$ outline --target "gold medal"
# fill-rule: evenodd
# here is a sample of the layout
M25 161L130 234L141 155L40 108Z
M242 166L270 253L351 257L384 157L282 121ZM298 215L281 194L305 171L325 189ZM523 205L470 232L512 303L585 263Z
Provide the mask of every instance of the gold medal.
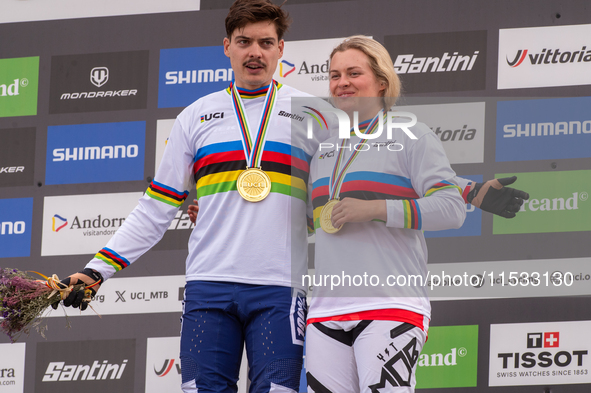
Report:
M333 208L340 201L337 199L332 199L327 202L323 207L320 214L320 223L321 227L325 232L330 234L338 232L342 227L343 225L339 226L338 228L334 227L331 220Z
M260 168L248 168L238 176L237 183L237 189L239 193L246 201L253 202L258 202L263 200L269 195L271 188L271 181L269 176Z

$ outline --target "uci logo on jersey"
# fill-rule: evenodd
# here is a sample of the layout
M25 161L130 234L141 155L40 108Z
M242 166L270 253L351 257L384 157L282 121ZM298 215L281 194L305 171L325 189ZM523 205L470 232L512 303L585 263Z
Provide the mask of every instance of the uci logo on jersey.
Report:
M206 114L208 115L203 115L200 117L201 123L214 119L220 119L224 117L224 112L216 112L218 113Z

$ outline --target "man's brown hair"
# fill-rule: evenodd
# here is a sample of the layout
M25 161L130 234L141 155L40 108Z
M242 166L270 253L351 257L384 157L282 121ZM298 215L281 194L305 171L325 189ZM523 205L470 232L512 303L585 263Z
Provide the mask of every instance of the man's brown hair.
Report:
M278 39L281 40L288 28L291 21L288 14L278 6L274 4L269 0L236 0L230 8L225 21L226 30L228 39L230 39L233 32L237 29L242 28L251 23L255 23L263 21L268 21L275 24Z

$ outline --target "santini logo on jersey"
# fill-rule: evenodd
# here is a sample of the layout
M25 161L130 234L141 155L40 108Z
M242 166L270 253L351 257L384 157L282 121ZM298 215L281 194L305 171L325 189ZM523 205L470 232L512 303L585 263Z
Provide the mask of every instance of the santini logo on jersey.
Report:
M166 72L166 80L165 84L188 84L227 81L232 81L233 77L233 72L232 68L223 68L214 70L212 69L199 70L175 71Z
M91 160L125 158L134 158L138 156L139 148L136 144L126 145L104 146L100 147L96 146L86 147L63 148L53 149L53 162L62 161Z
M300 115L294 114L289 113L282 110L277 114L280 116L286 117L302 122L304 119L304 117Z
M398 55L394 63L394 67L397 73L401 74L410 73L444 72L465 71L471 71L478 57L479 51L474 51L474 55L459 55L459 52L455 52L450 56L447 51L440 57L416 57L412 54Z
M528 49L518 50L514 58L511 61L507 56L506 59L507 63L510 67L514 68L519 66L527 59L530 65L536 65L566 63L572 63L591 62L591 50L587 50L585 45L581 49L573 52L567 51L561 52L560 49L549 49L545 48L539 53L534 54L532 53L528 53Z

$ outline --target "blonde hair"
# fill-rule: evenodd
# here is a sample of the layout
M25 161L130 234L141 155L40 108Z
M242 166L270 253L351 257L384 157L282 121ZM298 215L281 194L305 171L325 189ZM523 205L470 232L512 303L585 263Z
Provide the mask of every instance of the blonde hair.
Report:
M383 101L383 107L386 111L396 103L401 91L401 83L399 78L395 71L391 57L385 47L375 40L366 36L356 35L347 38L334 49L330 55L331 62L333 57L338 52L343 52L350 49L356 49L365 54L368 58L370 67L378 81L382 82L386 85L386 89L382 91Z

